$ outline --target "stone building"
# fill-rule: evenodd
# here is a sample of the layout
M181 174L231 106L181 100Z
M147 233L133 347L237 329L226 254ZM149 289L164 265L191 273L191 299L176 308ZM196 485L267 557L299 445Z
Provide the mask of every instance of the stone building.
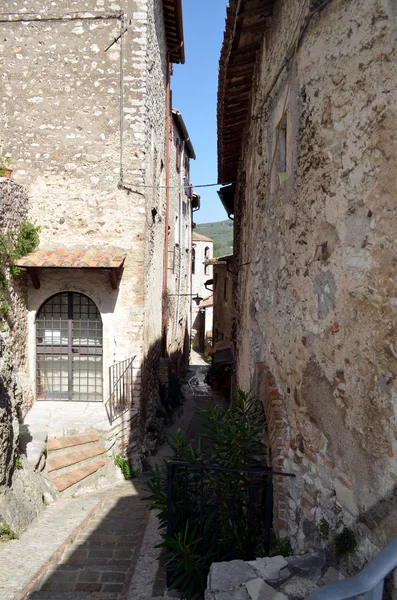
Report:
M167 295L168 313L167 336L167 354L172 363L172 369L178 373L182 373L189 360L189 344L191 293L192 215L192 190L189 169L190 160L196 158L193 146L181 113L173 108L172 113L173 120L171 153L170 158L172 169L169 209L168 256L168 272Z
M178 322L173 304L167 303L168 285L173 288L167 273L171 222L178 213L185 229L190 227L191 200L185 193L190 159L195 151L181 133L183 172L174 159L175 116L170 105L170 79L173 63L184 63L184 51L181 0L124 0L116 5L108 0L17 1L5 0L0 7L1 101L0 120L1 154L10 156L14 175L11 190L20 189L24 200L24 218L40 226L40 246L36 252L17 261L26 272L25 317L21 311L15 336L26 357L25 372L29 381L23 417L32 400L36 400L33 411L39 411L49 436L72 433L80 428L106 428L106 449L112 447L116 437L121 450L128 451L136 467L156 442L156 415L160 400L159 372L166 381L168 368L159 370L159 360L183 346L183 332L189 313L188 302L178 304ZM184 281L189 279L190 259L190 232L185 233L180 260ZM166 331L176 321L179 325L171 343Z
M215 346L218 342L226 340L232 342L233 312L233 282L234 278L233 267L233 262L234 255L227 255L212 260L213 276L214 304L213 327L213 339Z
M213 278L212 266L206 262L213 258L213 240L197 232L193 232L192 249L192 292L197 295L205 301L213 295L212 286L212 276ZM205 347L205 338L207 330L212 332L212 309L208 311L202 304L192 303L192 333L193 347L199 351L203 352Z
M271 0L232 0L228 9L224 41L220 61L218 104L218 159L219 181L225 184L235 183L234 205L228 211L235 216L235 244L237 283L234 298L236 314L235 351L237 385L246 390L255 389L264 406L272 468L294 473L296 478L283 485L275 483L275 525L279 535L288 536L295 550L330 544L342 523L353 531L359 545L355 560L372 554L397 533L396 490L396 400L397 388L396 319L397 285L395 275L397 225L395 215L396 183L396 8L389 0L322 1ZM327 541L320 542L319 527L329 532Z

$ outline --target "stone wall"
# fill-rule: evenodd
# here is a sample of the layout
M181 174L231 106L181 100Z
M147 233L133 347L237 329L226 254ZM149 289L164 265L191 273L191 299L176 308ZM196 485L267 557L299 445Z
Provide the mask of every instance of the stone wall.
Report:
M26 413L32 402L33 396L27 373L27 324L26 295L26 277L22 273L19 277L10 279L8 288L5 292L5 300L10 311L5 317L5 324L0 334L2 342L0 356L0 491L5 486L9 485L14 467L14 460L18 450L19 430L19 419ZM28 197L24 188L5 178L0 178L0 232L3 236L12 231L17 231L22 222L26 221L28 210Z
M25 415L33 401L33 391L28 372L27 340L28 322L28 315L26 307L27 291L27 279L26 274L22 272L19 276L10 279L8 288L5 292L5 298L9 308L9 312L5 319L7 325L1 333L5 347L3 359L5 369L7 363L12 370L12 379L20 397L18 408L21 416ZM8 179L0 178L0 233L4 235L11 231L17 231L22 223L28 220L29 202L28 194L23 187Z
M276 424L270 447L282 467L298 476L288 484L287 506L279 506L286 518L278 530L288 535L295 550L319 545L318 528L324 518L329 524L331 533L341 522L353 528L360 543L359 551L367 557L397 533L395 502L397 357L395 344L397 288L394 273L397 227L395 216L396 178L396 12L389 0L333 0L312 18L304 31L295 56L286 69L286 51L308 10L300 14L298 2L278 1L267 33L257 71L236 194L236 244L239 267L235 300L238 313L238 326L236 342L238 385L244 389L261 389L269 423ZM272 388L257 383L264 372ZM268 400L274 398L277 408Z
M16 459L19 455L19 423L32 405L34 395L28 371L28 312L26 307L27 285L27 277L25 272L10 280L8 289L4 293L10 312L6 315L4 328L0 333L3 343L0 355L0 522L5 523L19 534L44 507L43 498L50 499L50 486L38 473L34 473L27 461L22 459L22 469L16 468ZM11 180L0 178L0 233L4 235L11 231L17 231L20 225L28 219L29 199L25 189Z
M191 303L191 276L192 226L192 214L191 201L184 189L184 179L190 182L189 169L185 170L185 158L190 164L190 159L184 137L177 124L177 120L173 118L170 148L169 233L168 256L168 295L167 299L168 311L167 350L168 355L172 357L173 369L177 372L182 373L188 363L189 336ZM180 149L180 167L177 158L177 145Z

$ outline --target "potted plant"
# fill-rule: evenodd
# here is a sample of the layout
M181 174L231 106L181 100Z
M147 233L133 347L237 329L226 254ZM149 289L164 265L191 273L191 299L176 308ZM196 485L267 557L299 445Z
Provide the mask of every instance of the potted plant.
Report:
M9 156L0 156L0 177L5 177L9 179L10 179L12 174L13 170L10 166L11 162L11 157Z

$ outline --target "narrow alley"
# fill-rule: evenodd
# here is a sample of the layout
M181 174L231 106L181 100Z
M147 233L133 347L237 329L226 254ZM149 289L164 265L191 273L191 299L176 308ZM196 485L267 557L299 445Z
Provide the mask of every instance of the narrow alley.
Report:
M159 564L160 551L154 548L160 541L156 516L148 511L144 501L146 473L131 481L122 481L97 492L61 499L51 504L17 540L11 540L0 547L0 600L75 600L91 598L105 598L109 600L149 600L156 597L163 597L166 590L164 568ZM193 350L192 355L193 363L188 370L183 388L185 399L182 413L169 430L173 434L180 428L188 438L195 438L200 430L200 420L195 408L204 408L212 398L210 389L204 381L208 368L207 363ZM160 464L169 457L169 447L164 444L150 460L151 465Z
M0 0L0 600L156 600L180 596L184 600L338 600L361 595L367 600L397 599L397 0Z

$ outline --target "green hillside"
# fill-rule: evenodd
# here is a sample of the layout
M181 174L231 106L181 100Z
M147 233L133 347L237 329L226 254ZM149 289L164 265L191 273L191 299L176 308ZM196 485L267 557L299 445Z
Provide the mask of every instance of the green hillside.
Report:
M228 220L218 222L197 224L195 231L213 240L214 242L214 257L224 256L233 253L233 221Z

